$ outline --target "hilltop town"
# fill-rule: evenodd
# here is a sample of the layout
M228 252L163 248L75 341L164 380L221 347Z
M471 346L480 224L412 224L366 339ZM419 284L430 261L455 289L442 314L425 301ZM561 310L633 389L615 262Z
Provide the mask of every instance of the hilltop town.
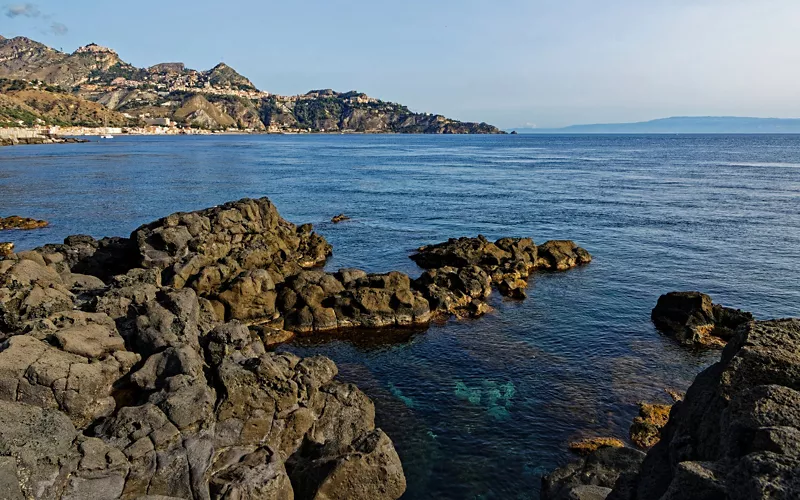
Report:
M248 79L223 62L207 71L192 70L179 62L160 63L146 68L138 68L122 60L115 50L95 44L86 45L71 53L62 52L25 37L0 38L0 127L45 127L52 133L76 134L93 133L100 127L110 132L151 133L202 133L228 131L263 133L480 133L503 133L496 128L484 123L465 123L438 115L411 112L406 106L376 99L355 91L342 93L331 90L315 90L301 95L283 96L260 90Z

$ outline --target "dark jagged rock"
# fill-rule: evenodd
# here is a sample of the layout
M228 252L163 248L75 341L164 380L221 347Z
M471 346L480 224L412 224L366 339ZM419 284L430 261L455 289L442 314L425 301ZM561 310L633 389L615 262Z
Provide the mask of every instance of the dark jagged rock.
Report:
M430 304L430 309L434 311L443 311L472 316L481 316L490 309L484 300L491 294L491 277L484 270L477 266L458 268L448 266L437 269L432 269L425 272L412 285L426 297Z
M31 230L45 227L49 225L47 221L21 217L17 216L11 216L7 217L0 217L0 230L9 230L13 229L24 230Z
M333 217L331 220L332 223L336 224L349 220L351 218L343 213Z
M621 475L630 474L637 472L645 456L642 452L630 448L610 446L605 446L597 449L581 460L561 468L542 478L541 498L544 500L603 499L611 492Z
M590 263L590 254L570 241L551 241L537 247L530 238L503 238L491 243L483 235L474 238L451 239L443 243L422 247L410 257L421 267L428 270L413 284L415 288L421 291L431 304L431 309L438 313L474 316L479 316L490 310L485 300L491 292L491 283L505 296L517 299L526 299L527 278L537 269L559 271Z
M10 242L0 242L0 257L6 257L12 255L14 250L14 243Z
M696 345L719 346L728 341L738 328L753 320L752 314L712 303L711 296L698 292L671 292L660 297L656 306L653 310L651 317L653 322L660 331L675 338L683 344L690 345Z
M708 499L797 498L800 494L800 319L749 322L739 329L723 351L721 360L697 376L682 402L676 403L659 443L650 450L638 474L620 481L608 498L613 500L688 499Z

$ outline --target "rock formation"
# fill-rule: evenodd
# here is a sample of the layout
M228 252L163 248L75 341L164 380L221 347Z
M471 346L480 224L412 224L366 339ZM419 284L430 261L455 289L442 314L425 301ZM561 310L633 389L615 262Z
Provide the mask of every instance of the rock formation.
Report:
M695 345L716 346L724 345L739 327L754 319L752 314L712 303L711 296L698 292L671 292L660 297L656 306L653 310L651 316L654 323L659 330L675 338L683 344L691 346Z
M608 498L613 500L654 499L708 499L799 498L800 491L800 319L750 322L738 331L723 351L721 360L700 374L689 389L684 400L675 404L660 441L648 454L639 473L621 480Z
M28 230L46 227L48 225L47 221L21 217L17 216L10 216L8 217L0 217L0 230L8 230L13 229Z
M411 258L421 267L427 270L415 283L415 287L430 301L432 311L462 315L480 316L488 310L485 300L491 292L492 283L505 296L520 299L526 298L527 278L536 270L562 271L591 262L591 255L571 241L550 241L537 247L530 238L502 238L493 243L480 234L477 238L452 239L440 244L421 247Z
M631 441L639 447L644 449L648 449L657 444L660 439L661 431L668 421L672 405L639 403L639 414L634 420L630 430Z
M672 405L667 424L661 429L656 428L664 421L666 407L642 407L637 424L652 424L652 428L641 429L642 444L647 445L658 439L646 456L628 448L600 448L579 462L561 468L543 478L542 499L577 498L619 500L687 500L779 498L800 498L800 319L783 319L766 321L749 321L736 326L719 362L699 374L683 399ZM668 310L664 304L689 304L693 307L672 307L682 313L679 325L693 327L701 323L696 319L714 319L726 327L725 318L750 316L740 311L721 312L719 306L707 307L711 300L701 294L671 294L659 301L661 311ZM717 311L714 316L700 316L697 312Z
M178 214L136 230L131 239L116 238L97 241L87 236L68 237L65 243L11 255L0 262L0 486L4 498L132 499L157 496L192 499L397 498L405 491L405 474L390 439L374 425L374 404L354 386L336 381L336 364L325 358L305 358L267 352L259 335L238 320L222 322L235 316L254 321L276 315L274 281L323 261L331 249L321 237L283 221L268 200L249 200L192 214Z
M541 498L545 500L604 500L609 494L621 475L633 474L638 470L645 456L642 452L629 448L613 446L605 446L597 449L578 461L558 469L552 473L543 477L542 481Z
M336 380L337 366L325 357L302 358L266 350L297 332L425 324L432 318L431 299L438 297L434 313L467 306L489 294L492 281L518 279L538 267L560 269L588 261L588 254L569 243L546 244L541 251L528 240L501 240L495 245L478 238L475 251L468 239L451 251L444 247L430 253L468 255L467 261L429 270L417 281L398 271L375 275L351 268L328 274L318 269L331 253L331 246L308 225L298 227L282 219L269 199L246 199L191 213L177 213L136 229L129 238L96 239L83 235L70 236L62 243L0 257L0 490L9 498L62 499L131 499L165 497L193 499L396 499L406 488L402 465L389 437L375 427L373 403L354 386Z

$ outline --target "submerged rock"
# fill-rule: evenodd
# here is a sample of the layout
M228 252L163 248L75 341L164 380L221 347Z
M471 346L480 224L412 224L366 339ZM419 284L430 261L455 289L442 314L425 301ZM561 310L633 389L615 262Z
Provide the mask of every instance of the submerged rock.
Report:
M351 218L343 213L333 217L331 220L332 223L336 224L349 220Z
M711 296L698 292L672 292L660 297L656 306L653 310L651 317L653 322L660 331L675 338L683 344L688 345L720 346L725 344L734 334L737 329L753 320L752 314L712 303Z
M46 227L50 224L47 221L21 217L17 216L11 216L7 217L0 217L0 230L9 230L13 229L26 230L31 230Z

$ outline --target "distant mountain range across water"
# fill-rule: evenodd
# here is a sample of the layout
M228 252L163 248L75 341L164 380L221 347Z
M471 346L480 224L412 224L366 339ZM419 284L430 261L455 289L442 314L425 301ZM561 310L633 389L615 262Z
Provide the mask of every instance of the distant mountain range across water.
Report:
M509 130L521 134L796 134L800 133L800 119L737 117L671 117L642 122L626 123L576 125L560 128L517 128Z

